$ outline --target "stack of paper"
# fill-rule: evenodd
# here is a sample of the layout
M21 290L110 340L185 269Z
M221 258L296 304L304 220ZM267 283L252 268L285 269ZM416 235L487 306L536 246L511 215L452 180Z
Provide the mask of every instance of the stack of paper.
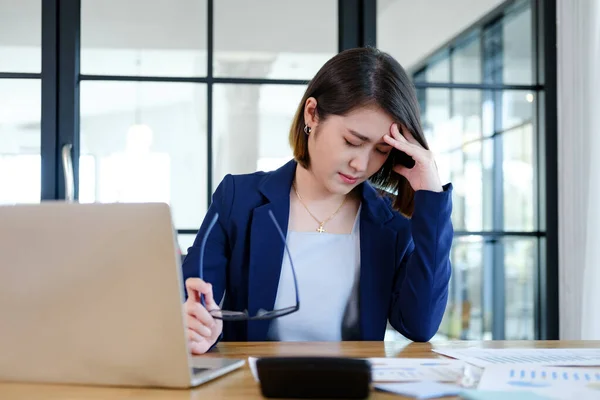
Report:
M592 368L592 366L600 366L600 349L489 349L469 348L460 350L433 350L436 352L484 368L482 375L477 386L477 391L500 391L516 393L525 391L543 396L550 399L600 399L600 368Z
M398 394L404 396L420 399L431 399L449 396L455 396L462 392L461 387L452 384L433 382L408 382L406 383L379 383L374 385L374 388L378 390Z
M455 350L451 349L434 349L433 351L452 358L458 359L471 364L482 367L495 364L534 364L552 366L600 366L600 349L495 349L468 348Z

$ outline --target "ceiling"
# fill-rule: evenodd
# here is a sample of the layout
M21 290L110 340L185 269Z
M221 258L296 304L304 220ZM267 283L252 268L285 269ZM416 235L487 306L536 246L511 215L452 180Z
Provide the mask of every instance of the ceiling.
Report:
M378 7L377 34L378 47L391 53L404 67L409 69L439 48L449 40L462 32L506 0L389 0L382 2L378 1Z

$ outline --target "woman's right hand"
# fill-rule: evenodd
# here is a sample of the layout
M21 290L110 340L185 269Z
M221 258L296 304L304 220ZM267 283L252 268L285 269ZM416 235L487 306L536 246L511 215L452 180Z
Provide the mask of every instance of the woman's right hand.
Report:
M188 343L191 350L192 354L205 354L217 340L221 333L223 328L223 324L222 320L213 318L206 309L213 310L220 308L213 299L212 285L198 278L190 278L186 280L186 286L188 297L184 305L184 310L186 318ZM200 295L204 295L205 308L200 301Z

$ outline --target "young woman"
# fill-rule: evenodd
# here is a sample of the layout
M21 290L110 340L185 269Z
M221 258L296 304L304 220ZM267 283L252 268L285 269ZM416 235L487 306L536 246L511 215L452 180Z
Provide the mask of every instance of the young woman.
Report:
M451 184L442 185L422 130L415 91L405 71L391 56L372 48L360 48L342 52L327 62L311 81L300 103L289 136L295 158L275 171L225 177L214 193L213 200L193 246L182 264L188 299L184 305L191 351L196 354L206 353L220 339L230 341L304 341L383 340L388 320L395 329L412 341L427 341L437 332L446 306L451 268L449 256L453 235L451 220Z

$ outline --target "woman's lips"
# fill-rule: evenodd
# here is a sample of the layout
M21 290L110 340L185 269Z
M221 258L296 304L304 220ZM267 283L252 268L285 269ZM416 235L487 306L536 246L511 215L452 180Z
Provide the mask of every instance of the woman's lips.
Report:
M347 184L355 184L358 180L358 178L343 174L344 173L339 173L340 176L343 182Z

